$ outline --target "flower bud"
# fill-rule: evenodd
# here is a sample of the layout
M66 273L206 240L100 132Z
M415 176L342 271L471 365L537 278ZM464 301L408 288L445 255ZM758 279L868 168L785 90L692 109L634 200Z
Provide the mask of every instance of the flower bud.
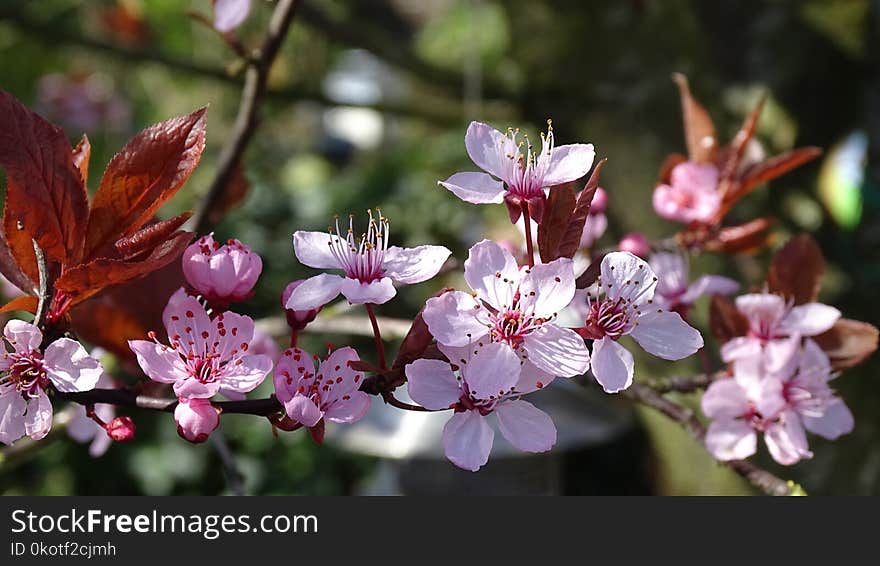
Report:
M187 441L194 443L204 442L219 425L219 413L211 404L209 400L197 398L188 399L180 398L173 415L178 426L178 434Z
M183 271L188 283L212 305L226 308L230 303L244 301L253 294L253 288L262 271L262 262L261 257L239 241L232 239L222 246L214 240L212 233L199 239L185 250L182 259Z
M281 296L281 304L285 309L287 321L292 330L297 331L301 331L316 318L322 307L316 309L302 310L294 310L285 308L287 303L294 290L302 284L304 280L295 280L287 285Z
M589 214L594 215L602 214L607 210L608 198L607 194L600 186L596 190L591 203Z
M113 419L109 422L105 424L104 428L108 436L113 440L119 442L129 441L134 438L136 430L135 424L131 418L127 416L121 416Z
M650 244L646 237L641 233L637 232L633 232L625 235L621 240L618 246L619 250L631 253L642 258L647 258L650 252Z

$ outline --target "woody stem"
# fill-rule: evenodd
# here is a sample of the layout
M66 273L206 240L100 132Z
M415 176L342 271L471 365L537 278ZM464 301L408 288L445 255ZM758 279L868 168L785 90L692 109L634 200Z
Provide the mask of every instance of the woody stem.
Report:
M531 226L531 219L526 201L521 203L522 214L524 222L527 257L529 267L534 267L534 255Z

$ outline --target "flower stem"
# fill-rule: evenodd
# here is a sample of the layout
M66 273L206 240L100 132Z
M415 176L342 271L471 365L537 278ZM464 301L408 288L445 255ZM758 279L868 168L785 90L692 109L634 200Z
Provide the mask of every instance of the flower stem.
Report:
M534 253L531 229L531 220L527 203L523 202L521 205L524 223L527 255L527 259L529 267L534 267Z
M377 352L379 368L383 370L387 369L384 345L379 328L378 323L372 304L368 303L365 303L365 307L369 317L372 326Z

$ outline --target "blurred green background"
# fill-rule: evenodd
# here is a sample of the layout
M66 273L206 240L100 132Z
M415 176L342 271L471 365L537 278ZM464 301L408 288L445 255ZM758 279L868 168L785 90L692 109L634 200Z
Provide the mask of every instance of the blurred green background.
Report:
M534 133L552 117L558 143L591 142L608 160L601 183L610 195L609 229L600 244L612 246L623 233L639 229L653 239L670 235L677 227L655 217L649 200L664 155L684 148L679 102L670 74L678 70L690 76L692 89L712 114L723 141L729 139L762 91L770 94L758 136L769 154L805 144L826 148L824 157L754 193L735 209L733 220L769 214L778 219L779 242L799 231L813 232L830 261L822 299L839 307L848 317L879 323L880 259L880 1L856 0L381 0L305 0L272 73L264 121L244 160L251 193L216 228L218 239L237 237L262 254L265 267L256 295L239 309L256 318L281 315L279 294L288 281L311 274L295 262L289 236L295 229L324 229L329 217L380 205L392 222L392 239L398 244L443 243L461 260L469 246L484 236L517 239L502 207L469 207L435 184L458 170L472 170L462 140L468 120L481 119L501 128L516 124ZM188 13L212 14L209 0L41 0L0 2L0 86L63 127L72 140L87 132L93 144L90 187L93 191L104 165L129 137L146 125L210 104L207 148L199 168L162 216L193 208L211 181L219 152L231 130L238 103L241 64L219 36ZM217 494L231 491L213 445L191 446L177 437L171 416L134 412L139 437L96 460L60 430L36 449L7 450L0 462L0 494ZM370 476L376 462L326 446L317 448L303 432L273 436L266 420L232 415L222 418L222 428L250 494L335 494L356 492ZM810 438L816 457L786 470L761 455L758 462L816 494L880 494L880 366L875 358L834 382L857 417L855 432L833 443ZM739 479L715 463L685 434L656 414L638 410L648 441L639 447L653 460L650 484L619 491L675 494L751 492ZM700 257L693 269L727 273L752 286L761 283L770 251L753 257ZM383 316L411 318L429 292L459 281L455 274L400 291L399 299L379 309ZM251 15L238 32L244 45L258 45L273 3L255 0ZM699 371L697 361L672 364L639 359L636 379ZM328 341L369 347L369 338L306 334L302 344L316 352ZM705 331L706 304L700 304L694 318Z

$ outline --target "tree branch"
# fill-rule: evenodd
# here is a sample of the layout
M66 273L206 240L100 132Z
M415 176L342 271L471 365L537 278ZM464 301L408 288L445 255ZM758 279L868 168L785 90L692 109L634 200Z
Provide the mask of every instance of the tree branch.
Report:
M647 385L635 383L623 394L634 400L658 411L678 423L699 443L703 446L706 429L691 410L669 400ZM803 494L802 488L793 482L784 480L746 460L737 460L722 463L746 479L753 485L769 495L780 496Z
M241 162L242 157L258 126L260 107L265 97L269 73L281 46L289 30L298 6L298 0L280 0L276 6L271 18L268 30L257 57L248 63L245 75L245 81L240 104L232 135L220 154L216 175L207 193L190 222L197 234L206 233L210 225L210 212L221 200Z

